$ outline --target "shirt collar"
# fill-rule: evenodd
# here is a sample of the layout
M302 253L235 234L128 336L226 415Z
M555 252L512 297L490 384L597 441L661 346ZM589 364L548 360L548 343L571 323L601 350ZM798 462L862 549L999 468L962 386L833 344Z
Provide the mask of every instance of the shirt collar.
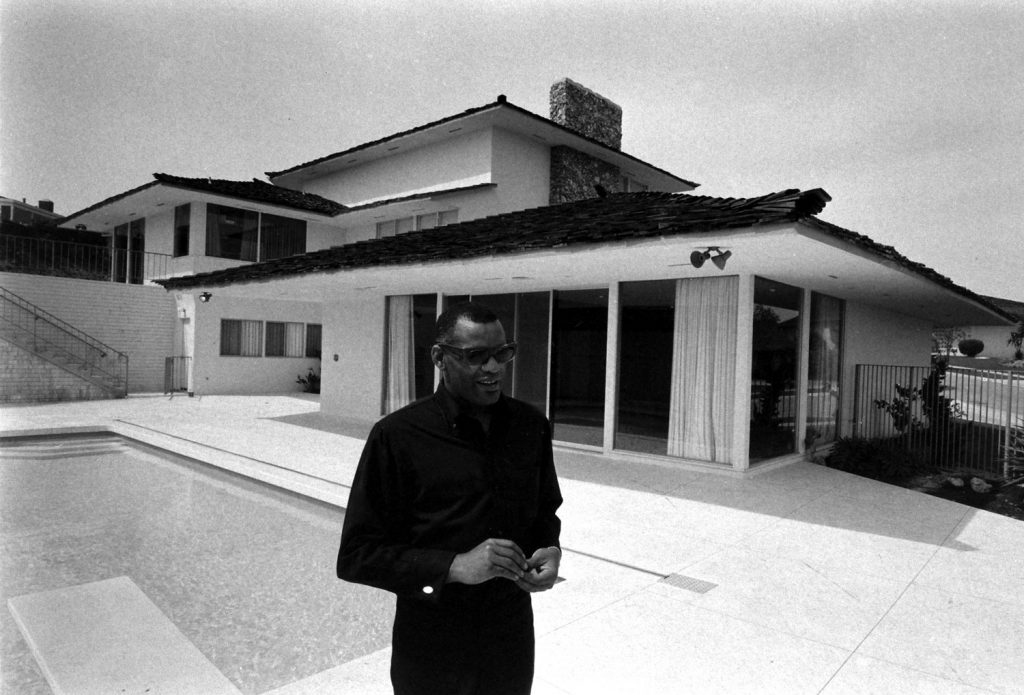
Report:
M475 413L473 407L450 392L442 381L439 385L434 397L440 408L447 423L452 427L461 417L474 417ZM494 415L504 415L508 409L507 397L502 392L497 402L489 410Z

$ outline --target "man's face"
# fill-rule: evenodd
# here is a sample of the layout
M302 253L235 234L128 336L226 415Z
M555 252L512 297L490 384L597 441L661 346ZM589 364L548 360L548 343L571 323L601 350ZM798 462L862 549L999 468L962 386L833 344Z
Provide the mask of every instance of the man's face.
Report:
M435 346L433 355L435 363L442 364L442 373L445 385L452 394L475 406L488 406L497 402L501 393L502 383L506 369L506 364L499 364L491 357L483 364L474 366L455 355L444 351ZM464 318L459 318L449 344L455 347L469 349L485 348L494 350L505 344L505 333L500 322L476 323Z

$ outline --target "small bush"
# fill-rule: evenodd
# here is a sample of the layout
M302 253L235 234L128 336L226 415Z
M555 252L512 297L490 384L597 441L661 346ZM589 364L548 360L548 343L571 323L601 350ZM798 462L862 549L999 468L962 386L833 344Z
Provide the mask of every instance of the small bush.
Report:
M960 353L967 357L973 358L979 354L984 350L984 345L983 341L977 339L969 338L959 341L958 346L957 346Z
M878 480L889 480L905 478L928 469L918 454L905 448L899 440L868 439L848 437L837 439L824 463L829 467Z
M304 392L319 394L320 390L321 378L319 373L315 372L313 368L310 368L307 375L304 377L300 375L295 382L304 386Z

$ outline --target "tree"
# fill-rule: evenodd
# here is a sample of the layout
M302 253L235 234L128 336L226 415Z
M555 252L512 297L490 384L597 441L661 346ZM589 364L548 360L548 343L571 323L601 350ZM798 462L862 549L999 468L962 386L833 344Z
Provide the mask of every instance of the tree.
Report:
M960 340L965 339L967 335L966 331L959 327L953 326L935 330L932 334L934 351L940 353L944 352L947 359L949 358L954 348Z
M1024 320L1022 320L1016 330L1011 332L1007 344L1012 345L1015 349L1014 360L1024 360Z

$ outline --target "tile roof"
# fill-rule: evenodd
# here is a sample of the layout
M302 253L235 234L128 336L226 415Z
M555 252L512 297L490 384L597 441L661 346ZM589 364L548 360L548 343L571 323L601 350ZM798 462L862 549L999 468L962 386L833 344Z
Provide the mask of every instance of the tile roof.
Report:
M985 296L984 298L994 305L1000 308L1005 312L1015 317L1024 323L1024 302L1017 301L998 297Z
M1006 318L1015 319L1013 314L1005 304L1006 300L998 300L978 294L953 282L952 280L923 264L913 261L896 251L894 247L880 244L863 235L816 218L809 218L804 222L837 238L864 248L875 255L895 263L937 284L983 304Z
M937 284L976 301L1012 320L1014 315L992 301L952 282L941 274L898 253L893 247L881 245L862 235L816 218L831 198L823 189L801 190L791 189L752 198L720 198L682 193L643 192L610 194L604 197L496 215L431 229L378 239L370 239L290 257L189 276L155 280L169 290L203 286L213 286L359 268L393 266L516 253L586 244L606 244L644 238L675 236L799 221L897 264Z
M350 155L375 146L490 110L500 108L508 109L528 118L571 134L618 155L629 159L673 178L690 187L697 188L699 184L679 177L665 170L643 161L623 151L612 148L600 141L559 123L543 117L507 101L504 95L499 95L497 101L431 122L344 150L328 155L279 171L265 172L268 178L272 179L337 158Z
M830 197L821 188L803 192L795 189L753 198L722 198L655 192L620 193L598 198L495 215L446 226L379 239L369 239L327 249L259 263L190 276L159 280L167 289L233 283L310 273L365 267L398 265L516 253L581 244L608 243L633 239L748 227L795 220L820 212Z
M153 173L155 180L124 192L110 197L61 219L59 224L63 224L73 219L155 186L164 185L217 194L247 200L266 203L334 216L348 209L343 205L314 194L305 193L285 188L255 179L251 181L238 181L204 178L189 178L160 173Z
M283 206L331 215L335 215L346 210L346 206L315 194L300 192L255 179L251 181L238 181L204 178L188 178L155 172L154 177L157 181L168 185Z

